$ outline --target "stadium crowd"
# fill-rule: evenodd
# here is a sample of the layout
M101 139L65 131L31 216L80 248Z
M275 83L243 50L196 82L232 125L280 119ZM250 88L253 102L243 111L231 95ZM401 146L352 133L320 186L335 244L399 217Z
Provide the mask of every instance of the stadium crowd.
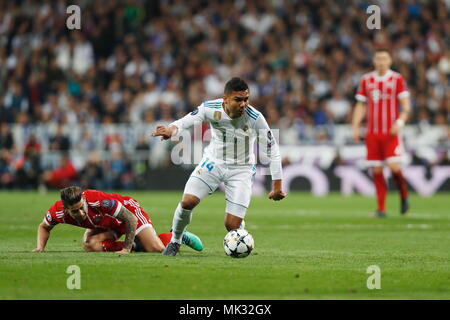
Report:
M55 1L14 0L0 2L0 186L35 186L41 183L53 186L89 175L86 184L95 179L115 188L132 187L134 168L126 158L126 151L133 149L147 152L153 145L143 137L127 145L124 140L111 135L100 145L114 154L111 160L101 161L90 131L82 132L80 140L74 141L71 131L76 125L94 126L116 124L140 126L168 123L190 111L205 100L221 96L224 83L232 76L244 77L250 83L251 103L264 113L271 127L281 129L281 143L296 144L333 139L333 126L349 122L357 85L362 74L372 69L373 46L388 46L394 56L394 68L404 76L410 90L414 112L410 121L424 128L429 125L448 126L450 122L450 0L363 1L359 0L261 1L175 0L143 1L139 0ZM372 4L380 5L382 16L381 30L368 30L366 7ZM66 27L67 7L77 3L81 9L81 30L70 30ZM49 128L49 134L36 136L30 128L20 143L13 139L12 128L16 125L31 128L37 125ZM77 173L68 155L75 147L90 154L88 163ZM59 152L60 164L51 170L41 165L42 155L51 151ZM104 174L106 170L118 175Z

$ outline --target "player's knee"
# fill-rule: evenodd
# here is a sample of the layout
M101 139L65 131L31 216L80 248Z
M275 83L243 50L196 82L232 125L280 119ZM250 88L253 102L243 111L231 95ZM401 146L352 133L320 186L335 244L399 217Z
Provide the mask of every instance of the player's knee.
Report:
M401 167L397 164L392 164L388 167L390 167L391 172L395 174L400 172L401 171Z
M379 173L383 172L383 167L374 167L372 168L373 172L374 173Z
M163 244L158 245L160 244L158 244L155 248L154 252L158 252L161 253L165 248Z
M191 210L195 208L195 206L201 201L197 197L189 195L184 195L182 200L180 204L183 209L187 210Z
M144 245L144 250L147 252L157 252L161 253L165 248L163 244L155 243L153 243L149 245Z
M84 250L87 252L92 252L93 250L92 244L90 240L88 239L84 241L82 245Z

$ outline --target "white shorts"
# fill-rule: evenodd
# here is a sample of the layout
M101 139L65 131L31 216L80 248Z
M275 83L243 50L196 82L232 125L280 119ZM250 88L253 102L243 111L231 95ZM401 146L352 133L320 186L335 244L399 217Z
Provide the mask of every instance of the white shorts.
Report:
M244 219L246 212L251 200L253 182L256 172L256 165L240 166L234 166L222 164L216 164L203 158L199 165L193 171L185 186L184 193L193 195L201 199L208 194L212 194L218 187L221 182L224 182L225 187L226 207L226 212L233 215Z

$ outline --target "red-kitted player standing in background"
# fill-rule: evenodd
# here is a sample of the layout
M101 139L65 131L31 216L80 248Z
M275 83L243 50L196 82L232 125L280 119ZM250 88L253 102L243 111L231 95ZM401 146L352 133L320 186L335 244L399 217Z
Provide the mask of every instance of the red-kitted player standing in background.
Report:
M356 143L360 141L360 124L367 113L367 120L365 141L367 150L367 160L372 169L373 179L376 191L377 207L374 217L386 217L385 201L387 190L386 180L383 175L383 166L387 165L390 169L394 180L399 190L401 199L401 214L405 214L409 209L407 185L401 171L401 164L404 153L400 132L408 118L411 108L408 90L403 77L398 73L391 70L392 59L388 49L377 49L373 59L375 70L362 76L356 96L357 101L352 118L353 137Z

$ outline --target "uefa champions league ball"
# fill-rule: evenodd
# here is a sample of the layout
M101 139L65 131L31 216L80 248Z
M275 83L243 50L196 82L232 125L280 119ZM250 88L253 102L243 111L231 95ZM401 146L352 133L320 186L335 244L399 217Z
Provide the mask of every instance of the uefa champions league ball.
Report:
M228 232L224 239L224 248L226 255L235 258L243 258L248 256L254 248L254 240L251 234L247 230L243 229L235 229Z

